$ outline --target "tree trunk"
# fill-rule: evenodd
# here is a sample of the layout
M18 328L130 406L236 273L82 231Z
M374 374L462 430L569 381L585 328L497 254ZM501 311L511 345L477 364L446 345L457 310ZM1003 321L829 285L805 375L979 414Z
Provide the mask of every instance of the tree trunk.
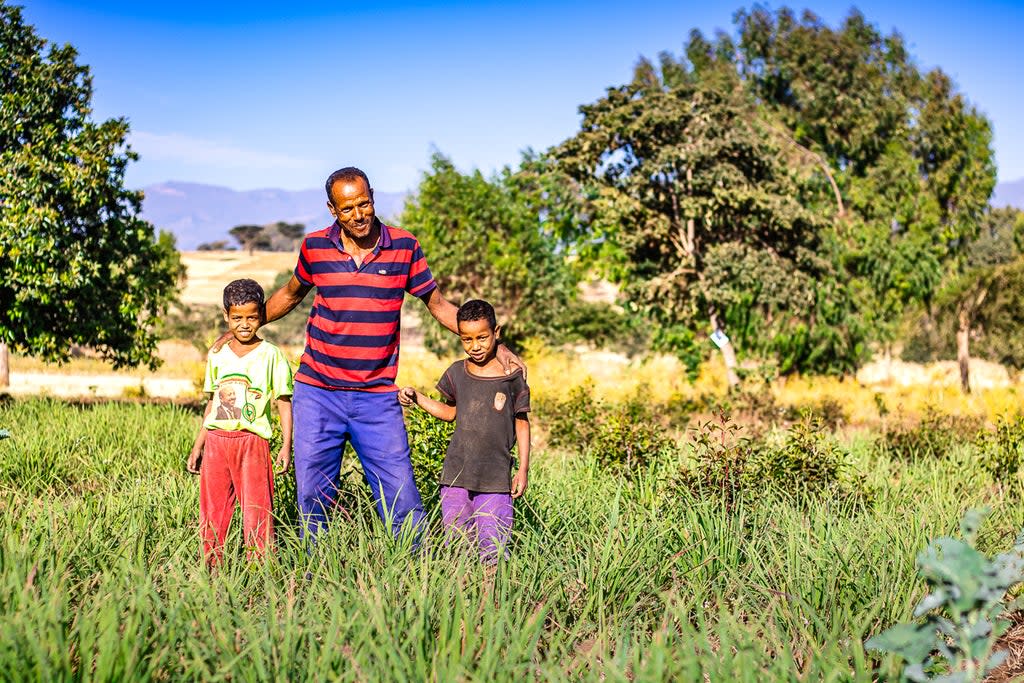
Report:
M726 336L726 341L719 346L726 368L728 385L730 390L736 387L740 384L740 379L736 371L737 363L735 351L731 341ZM711 324L715 331L724 332L719 325L716 313L711 313L709 317Z
M10 386L9 367L9 352L7 344L0 343L0 388L6 388Z
M970 325L970 315L966 306L962 306L958 312L958 327L956 335L957 347L957 358L959 367L961 387L963 393L968 394L971 392L970 383L970 371L969 367L970 361L969 343Z

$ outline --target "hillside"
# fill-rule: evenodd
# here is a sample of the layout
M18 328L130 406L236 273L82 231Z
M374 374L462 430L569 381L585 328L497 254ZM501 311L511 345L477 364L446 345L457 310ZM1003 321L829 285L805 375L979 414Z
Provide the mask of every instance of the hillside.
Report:
M227 232L234 226L246 223L261 225L278 221L303 223L311 230L323 227L333 220L326 207L323 189L292 191L269 189L238 191L225 187L183 182L172 181L143 188L144 195L142 217L156 226L175 235L179 249L187 251L196 249L201 243L222 240L234 241ZM375 201L378 214L385 220L393 220L401 213L406 193L375 192Z
M184 304L216 304L220 301L224 285L232 280L240 278L253 278L268 288L281 271L290 271L295 267L297 252L256 252L251 256L246 252L232 251L181 252L182 263L186 266L187 278L181 297Z

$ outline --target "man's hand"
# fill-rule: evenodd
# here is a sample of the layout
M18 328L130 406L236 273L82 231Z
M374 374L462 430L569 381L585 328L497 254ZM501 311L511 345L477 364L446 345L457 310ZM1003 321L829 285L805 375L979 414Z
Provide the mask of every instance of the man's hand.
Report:
M284 474L289 470L291 462L291 450L290 445L287 447L282 447L276 458L274 466L274 470L276 474Z
M186 470L191 473L196 475L200 474L200 468L202 457L202 451L194 449L190 454L187 461Z
M503 344L499 344L496 350L496 357L503 368L506 375L512 374L517 369L521 370L525 380L527 375L527 369L524 362L518 356L512 352Z
M528 477L527 470L520 469L512 479L511 488L511 497L514 499L521 497L525 492L528 486Z
M210 349L210 353L215 353L219 352L222 347L232 339L232 332L226 332L219 337L213 344Z
M399 390L398 397L399 403L404 407L410 407L418 402L417 391L412 387L405 387Z

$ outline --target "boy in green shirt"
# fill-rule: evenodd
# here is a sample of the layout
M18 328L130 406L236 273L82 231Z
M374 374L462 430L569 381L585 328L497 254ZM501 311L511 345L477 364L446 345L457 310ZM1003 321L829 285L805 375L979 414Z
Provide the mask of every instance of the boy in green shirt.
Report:
M233 338L219 350L208 355L203 389L210 397L201 427L188 460L187 471L200 475L200 524L204 558L208 567L218 566L223 556L223 547L237 500L242 510L244 539L251 558L262 553L272 538L272 498L273 482L269 446L272 430L270 419L270 401L276 402L281 423L283 442L275 462L278 472L286 472L290 463L292 428L291 396L293 387L291 368L280 349L256 335L264 319L264 291L256 281L242 278L225 286L223 297L224 316Z

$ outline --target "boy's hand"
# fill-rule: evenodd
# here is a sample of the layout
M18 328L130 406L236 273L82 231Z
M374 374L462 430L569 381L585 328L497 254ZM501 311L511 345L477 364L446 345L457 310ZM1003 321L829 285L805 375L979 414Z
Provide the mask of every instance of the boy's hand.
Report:
M274 469L276 474L284 474L289 470L291 462L290 446L289 448L282 447L275 461Z
M411 406L417 403L417 393L415 389L411 387L403 387L398 394L398 399L400 404L405 407Z
M200 467L202 456L202 452L199 450L193 450L190 454L187 461L186 470L191 473L196 475L200 474Z
M528 486L528 475L526 470L519 470L513 478L511 485L511 497L514 499L521 497L525 492Z

